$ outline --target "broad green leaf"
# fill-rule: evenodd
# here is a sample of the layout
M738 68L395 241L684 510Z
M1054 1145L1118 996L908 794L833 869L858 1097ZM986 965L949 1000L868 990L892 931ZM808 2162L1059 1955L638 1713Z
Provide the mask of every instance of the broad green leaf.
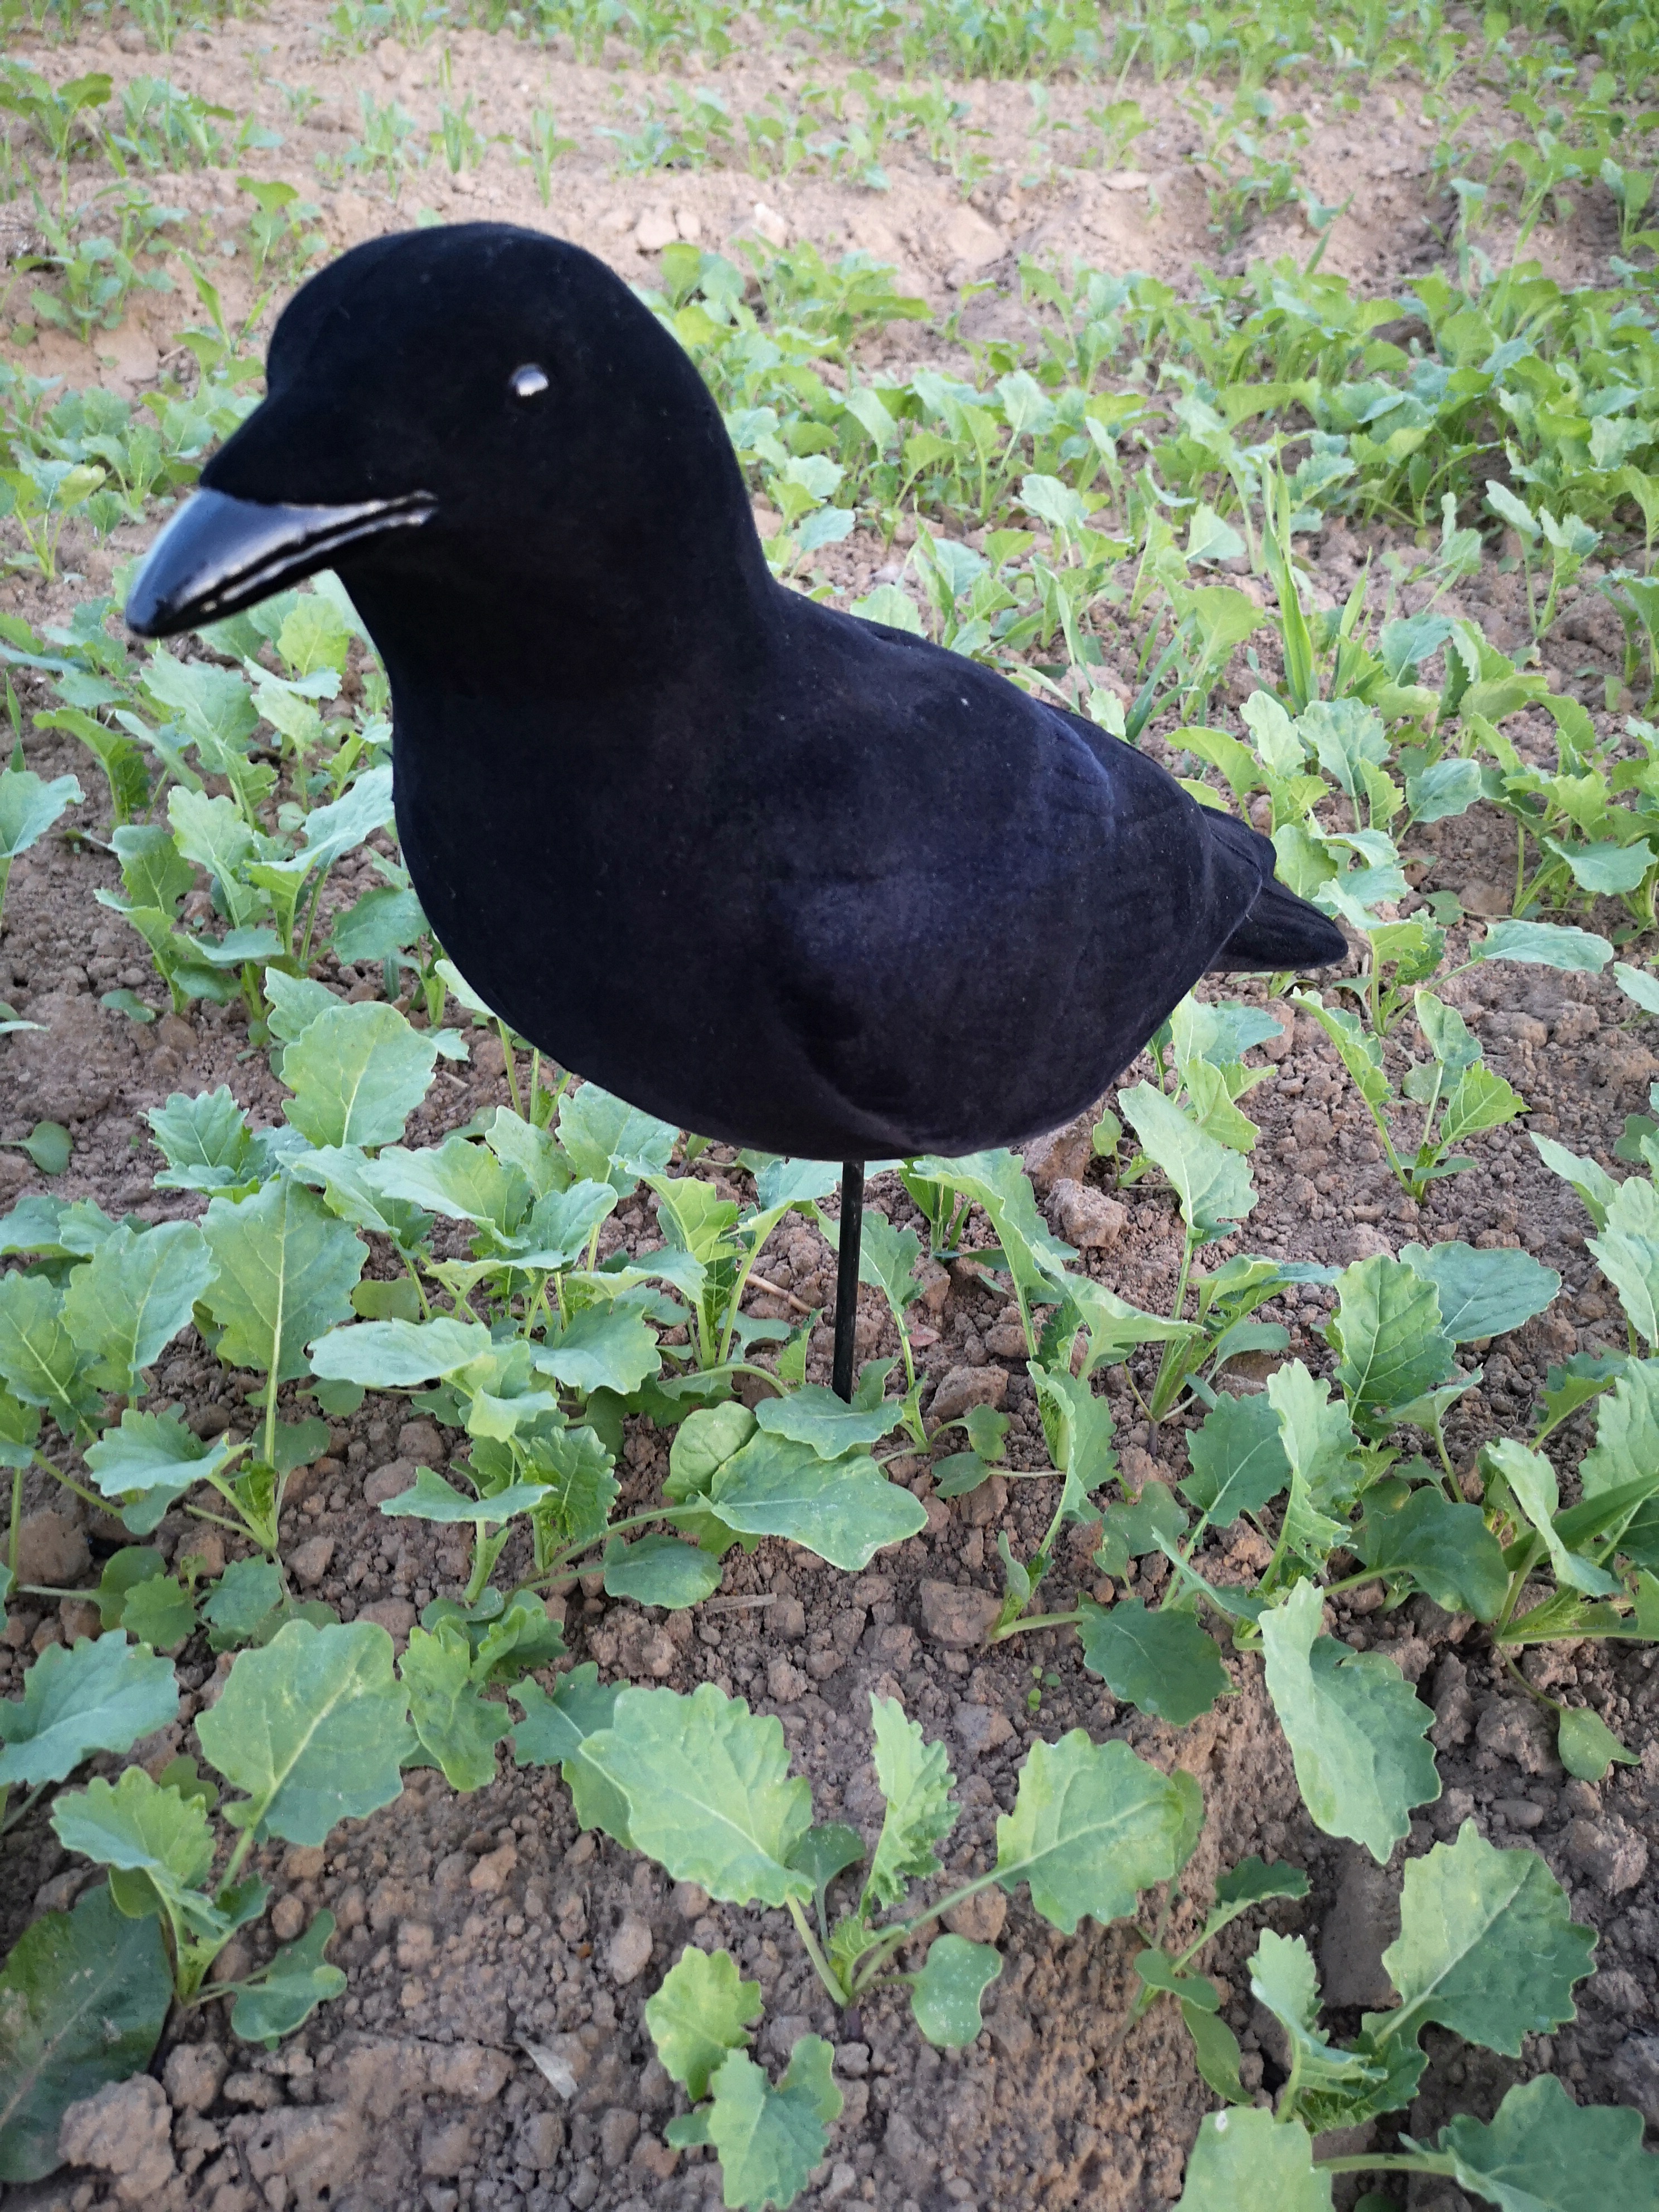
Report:
M1321 1563L1346 1532L1346 1514L1358 1492L1361 1474L1355 1437L1346 1406L1329 1398L1328 1383L1314 1378L1300 1360L1288 1363L1269 1376L1265 1392L1279 1419L1282 1447L1291 1468L1290 1497L1285 1510L1285 1540L1287 1547L1314 1564Z
M1559 1712L1558 1728L1558 1753L1565 1770L1577 1778L1595 1782L1602 1780L1613 1764L1639 1765L1638 1756L1626 1748L1595 1712L1589 1708L1568 1707Z
M1119 1096L1121 1106L1147 1154L1176 1192L1190 1238L1201 1243L1224 1235L1254 1209L1257 1197L1242 1156L1205 1133L1155 1086L1143 1082Z
M1467 1612L1485 1621L1497 1618L1510 1582L1501 1546L1487 1528L1479 1506L1449 1501L1437 1486L1428 1482L1417 1487L1396 1507L1389 1510L1374 1497L1368 1499L1366 1516L1353 1547L1364 1564L1391 1576L1408 1576L1448 1613Z
M1379 1653L1356 1653L1320 1632L1322 1596L1313 1583L1304 1582L1260 1619L1268 1692L1290 1746L1300 1793L1311 1817L1323 1832L1361 1841L1380 1863L1386 1863L1395 1844L1409 1832L1411 1808L1438 1798L1440 1784L1431 1749L1423 1740L1435 1717L1416 1697L1393 1662Z
M1218 1877L1215 1886L1215 1907L1231 1913L1243 1910L1255 1903L1282 1897L1299 1899L1309 1895L1310 1879L1303 1869L1282 1863L1269 1864L1253 1854Z
M1320 2002L1312 1954L1301 1937L1283 1937L1272 1929L1263 1929L1249 1966L1251 1994L1280 2021L1289 2039L1297 2081L1304 2094L1361 2091L1383 2070L1357 2054L1334 2048L1318 2027Z
M503 1165L490 1149L452 1134L439 1146L410 1152L399 1146L388 1146L365 1170L367 1181L378 1194L450 1218L489 1224L504 1237L516 1226L531 1203L530 1188L516 1169Z
M659 2062L696 2104L708 2094L709 2078L731 2051L745 2048L753 2041L748 2030L764 2008L760 1983L742 1981L736 1963L723 1948L709 1955L688 1944L643 2010Z
M1018 1287L1026 1301L1056 1297L1055 1285L1076 1255L1073 1249L1051 1234L1038 1211L1033 1189L1018 1153L997 1149L947 1160L930 1156L913 1161L908 1172L915 1177L939 1182L977 1202L989 1220Z
M917 2027L928 2042L938 2048L957 2048L973 2043L982 2026L981 2003L984 1990L998 1978L1003 1960L995 1948L947 1933L933 1939L921 1971L911 1986L911 2005Z
M465 1495L428 1469L418 1468L412 1487L381 1502L379 1510L390 1517L407 1517L451 1524L481 1522L499 1525L519 1513L536 1510L546 1503L546 1492L540 1484L515 1482L479 1498Z
M528 1679L514 1685L510 1695L525 1708L526 1718L511 1731L514 1758L517 1765L559 1765L583 1831L598 1827L627 1848L631 1847L626 1799L585 1757L587 1738L610 1726L620 1686L599 1684L596 1662L586 1662L559 1677L550 1696Z
M397 1320L367 1322L337 1329L319 1339L313 1350L312 1370L318 1376L381 1389L416 1389L435 1379L447 1378L488 1355L492 1347L489 1329L481 1324L440 1316L422 1323Z
M373 1000L353 1004L336 1004L311 1022L283 1054L283 1080L294 1095L283 1107L287 1119L317 1146L374 1146L397 1142L406 1121L429 1087L439 1048L433 1031L416 1031L394 1007Z
M168 1575L149 1577L136 1584L125 1601L119 1625L141 1643L160 1651L173 1652L197 1626L193 1600L181 1584Z
M754 1409L757 1425L766 1433L807 1447L826 1462L874 1443L897 1425L903 1409L898 1401L883 1401L871 1410L848 1404L820 1385L805 1384L787 1394L765 1399Z
M123 1223L85 1265L74 1270L65 1291L62 1316L86 1364L88 1380L99 1389L125 1395L133 1392L139 1370L150 1365L167 1342L190 1322L193 1307L212 1277L213 1264L205 1239L195 1224L172 1221L137 1232Z
M1201 2077L1213 2092L1232 2105L1249 2106L1252 2094L1244 2089L1238 2072L1243 2051L1234 2033L1217 2015L1189 2000L1183 2000L1180 2007L1183 2022L1194 2045L1194 2057Z
M210 1625L209 1647L216 1652L252 1640L284 1595L281 1571L268 1559L247 1559L230 1563L204 1601L200 1610Z
M350 1313L350 1295L368 1255L366 1246L311 1190L282 1176L238 1205L219 1197L210 1201L204 1226L216 1271L202 1302L223 1330L219 1354L228 1363L270 1373L280 1382L307 1373L307 1344Z
M1554 1525L1559 1503L1558 1478L1553 1465L1544 1454L1530 1450L1513 1438L1498 1438L1484 1446L1482 1457L1500 1473L1522 1513L1544 1541L1558 1583L1590 1596L1608 1595L1618 1585L1615 1577L1570 1550Z
M1571 1986L1590 1973L1595 1930L1572 1923L1567 1899L1540 1856L1530 1849L1499 1850L1482 1838L1472 1820L1465 1820L1454 1844L1435 1844L1425 1856L1407 1861L1402 1881L1401 1936L1382 1954L1382 1962L1401 1999L1399 2011L1366 2018L1366 2027L1375 2035L1418 2041L1422 2027L1432 2022L1509 2057L1519 2057L1528 2033L1547 2033L1576 2016Z
M672 1535L649 1534L630 1544L618 1538L607 1546L604 1559L604 1585L607 1595L672 1609L699 1604L719 1590L723 1571L708 1553Z
M0 776L0 861L9 861L34 844L71 805L81 803L84 795L77 779L70 774L46 782L29 769L8 769Z
M1528 1133L1547 1167L1577 1190L1598 1231L1606 1226L1607 1211L1622 1187L1594 1159L1573 1153L1553 1139L1534 1131Z
M178 1715L178 1686L172 1665L118 1631L68 1646L49 1645L24 1676L21 1698L0 1701L0 1788L61 1781L94 1751L125 1752L138 1739L169 1724Z
M1508 2090L1490 2127L1468 2114L1459 2114L1438 2136L1437 2148L1451 2159L1457 2184L1505 2212L1652 2212L1659 2204L1659 2160L1643 2151L1643 2117L1628 2107L1578 2106L1556 2077L1546 2075Z
M738 1401L729 1400L719 1405L692 1411L676 1429L670 1451L670 1468L664 1492L673 1502L682 1502L695 1494L706 1496L718 1470L754 1435L757 1425L753 1413Z
M336 1929L333 1913L324 1909L317 1913L301 1938L279 1948L268 1965L240 1990L229 2019L233 2033L245 2041L263 2041L270 2047L295 2031L319 2005L343 1995L348 1978L342 1970L325 1962L323 1954Z
M1190 1611L1148 1611L1139 1598L1121 1599L1108 1611L1085 1597L1079 1600L1079 1631L1086 1668L1106 1681L1114 1696L1176 1728L1187 1725L1232 1687L1214 1642Z
M1606 1208L1606 1219L1600 1236L1586 1239L1587 1245L1618 1294L1628 1319L1652 1351L1659 1346L1659 1190L1645 1177L1632 1176L1618 1186Z
M162 1894L176 1898L183 1891L198 1888L211 1869L215 1851L214 1836L202 1800L185 1797L176 1788L159 1786L141 1766L125 1769L116 1784L94 1778L85 1790L61 1795L52 1811L52 1824L63 1845L104 1866L146 1874Z
M1443 1074L1444 1087L1448 1089L1461 1075L1481 1060L1480 1044L1459 1012L1431 992L1421 989L1413 994L1413 1004L1419 1024Z
M1622 1490L1645 1479L1659 1490L1659 1364L1652 1361L1629 1361L1597 1409L1596 1442L1580 1464L1579 1474L1585 1500Z
M1132 1912L1138 1892L1173 1875L1182 1861L1194 1786L1163 1777L1117 1740L1097 1747L1079 1728L1054 1743L1035 1742L1022 1770L1014 1809L997 1820L997 1878L1006 1890L1029 1881L1034 1909L1069 1936L1085 1915L1103 1924Z
M387 1195L379 1186L379 1164L357 1146L307 1148L295 1133L289 1133L297 1149L284 1157L288 1171L298 1180L323 1191L331 1211L354 1226L388 1236L404 1252L411 1253L422 1245L432 1229L432 1216L410 1202Z
M363 842L374 831L388 824L393 818L392 771L389 766L365 770L339 799L313 809L306 817L301 853L310 866L327 867Z
M1526 1102L1507 1082L1481 1064L1467 1068L1458 1078L1447 1099L1438 1132L1443 1144L1452 1145L1468 1136L1504 1125L1526 1110Z
M845 1571L861 1571L878 1551L915 1534L926 1525L926 1510L911 1492L889 1481L867 1455L857 1455L825 1462L810 1447L760 1431L715 1472L708 1493L710 1504L722 1522L740 1534L787 1538Z
M1113 1418L1109 1399L1095 1392L1087 1376L1073 1376L1063 1363L1047 1367L1031 1360L1028 1365L1051 1459L1066 1478L1058 1511L1065 1521L1081 1522L1093 1516L1092 1494L1119 1474L1119 1462L1113 1444Z
M1331 1331L1341 1354L1337 1377L1357 1415L1376 1432L1386 1432L1392 1412L1434 1389L1455 1370L1451 1339L1442 1325L1437 1287L1409 1265L1379 1254L1347 1267L1338 1279L1340 1302Z
M584 1426L538 1430L520 1448L527 1462L526 1472L544 1486L540 1510L564 1541L583 1547L601 1539L619 1491L611 1456L593 1428Z
M813 2034L796 2042L787 2072L775 2088L744 2051L731 2052L711 2079L714 2104L707 2119L708 2136L720 2156L726 2206L756 2209L788 2206L805 2187L827 2150L827 2127L839 2116L844 2100L832 2080L833 2047Z
M668 1690L625 1690L618 1696L611 1725L586 1739L585 1755L626 1799L632 1844L663 1865L675 1881L696 1881L722 1902L781 1905L788 1899L811 1896L810 1879L789 1867L790 1853L811 1824L811 1790L805 1778L790 1777L788 1753L779 1720L751 1714L745 1700L727 1698L712 1684L703 1683L689 1698Z
M100 1401L82 1371L81 1355L63 1317L61 1293L40 1273L14 1272L0 1276L0 1371L10 1390L27 1403L46 1408L65 1436L73 1436L78 1423L97 1413Z
M298 1620L287 1624L268 1645L238 1656L217 1703L196 1723L204 1755L245 1798L226 1808L225 1819L238 1828L261 1825L270 1833L301 1844L320 1844L342 1818L362 1819L401 1794L400 1767L416 1741L406 1718L407 1695L393 1678L392 1639L380 1626L362 1621L319 1628Z
M173 1997L173 1978L156 1917L130 1919L117 1911L106 1886L83 1892L71 1913L46 1912L26 1929L0 1972L0 2179L14 2183L39 2179L58 2169L59 2123L67 2106L144 2069L155 2051Z
M877 1778L885 1802L883 1826L870 1865L865 1894L879 1905L900 1903L911 1881L926 1879L941 1869L933 1846L951 1832L958 1813L948 1800L955 1782L943 1744L925 1742L920 1725L908 1718L897 1701L871 1694L871 1712Z
M131 1500L122 1516L135 1534L149 1534L171 1504L197 1481L223 1469L232 1449L222 1439L204 1443L173 1414L159 1415L127 1408L118 1424L87 1448L84 1458L101 1493L112 1499Z
M271 1170L272 1157L270 1144L252 1131L227 1085L221 1085L215 1091L196 1097L174 1092L160 1109L150 1109L146 1118L169 1165L154 1179L157 1187L199 1190L209 1195L228 1194L255 1186Z
M1311 2138L1295 2120L1279 2125L1268 2110L1237 2109L1205 2116L1188 2160L1183 2191L1176 2212L1333 2212L1332 2178L1314 2166Z
M1097 1557L1104 1563L1106 1572L1121 1575L1129 1559L1144 1557L1179 1541L1186 1531L1186 1515L1164 1482L1152 1479L1146 1483L1139 1497L1131 1502L1108 1505L1103 1516L1102 1541Z
M1479 960L1504 959L1545 965L1564 971L1600 973L1613 957L1613 947L1605 938L1579 928L1516 920L1501 920L1492 924L1482 941L1472 949L1471 957Z
M1178 1486L1188 1503L1216 1525L1225 1527L1245 1513L1257 1513L1285 1488L1291 1474L1281 1434L1279 1411L1264 1393L1236 1395L1223 1391L1199 1428L1188 1433L1188 1452L1192 1472Z
M445 1621L433 1635L416 1626L398 1671L409 1699L409 1717L423 1747L437 1760L452 1787L463 1792L482 1788L496 1778L495 1747L514 1725L507 1706L482 1698L472 1674L471 1647L463 1631Z
M791 1855L790 1865L811 1876L821 1902L830 1883L838 1875L864 1862L866 1850L860 1833L842 1823L820 1823L810 1828Z
M622 1396L630 1396L647 1379L660 1373L661 1358L656 1339L635 1305L618 1300L605 1307L590 1307L576 1315L534 1355L535 1370L552 1376L567 1388L586 1394L608 1388Z
M581 1176L598 1182L610 1182L620 1195L626 1195L644 1172L665 1170L680 1133L669 1125L633 1108L591 1083L584 1083L567 1092L560 1106L557 1128L560 1143Z
M1547 1308L1560 1291L1561 1277L1521 1249L1479 1249L1462 1243L1446 1243L1428 1249L1413 1243L1401 1247L1400 1258L1437 1287L1443 1328L1454 1343L1460 1344L1509 1333Z

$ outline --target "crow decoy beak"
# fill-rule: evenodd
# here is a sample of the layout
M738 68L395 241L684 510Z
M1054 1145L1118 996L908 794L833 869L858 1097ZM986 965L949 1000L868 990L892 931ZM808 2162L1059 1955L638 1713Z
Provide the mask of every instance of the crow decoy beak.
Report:
M330 564L339 550L388 531L421 526L436 511L437 501L425 492L343 505L266 504L201 488L174 514L156 540L132 588L125 607L125 621L135 632L147 637L161 637L234 614Z

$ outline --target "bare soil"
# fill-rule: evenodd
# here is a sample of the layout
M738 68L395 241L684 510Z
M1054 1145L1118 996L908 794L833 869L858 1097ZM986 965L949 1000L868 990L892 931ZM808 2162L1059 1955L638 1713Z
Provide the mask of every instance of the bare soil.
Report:
M172 2107L175 2177L154 2200L167 2212L428 2207L430 2212L684 2212L720 2203L718 2169L663 2142L678 2094L653 2058L641 2007L684 1943L726 1946L765 1991L769 2060L809 2027L836 2039L846 2107L809 2205L1139 2212L1172 2201L1207 2097L1165 2006L1120 2041L1139 1937L1124 1925L1063 1937L999 1893L981 1896L969 1932L1004 1950L986 2033L965 2053L934 2053L890 2001L842 2022L808 1972L783 1914L728 1911L577 1826L557 1776L504 1762L494 1785L465 1799L416 1771L398 1803L318 1849L264 1852L277 1903L332 1909L349 1991L274 2054L228 2041L216 2007L175 2020L154 2065ZM1659 1855L1650 1856L1659 1790L1653 1650L1579 1645L1528 1659L1536 1685L1596 1708L1642 1759L1599 1786L1565 1778L1540 1711L1496 1665L1485 1638L1421 1600L1389 1616L1365 1592L1333 1601L1338 1634L1391 1654L1434 1708L1443 1789L1386 1870L1307 1821L1255 1659L1224 1655L1235 1693L1185 1732L1115 1707L1066 1631L964 1650L951 1626L998 1584L997 1534L1029 1554L1052 1507L1049 1486L1003 1481L945 1504L919 1458L907 1477L928 1502L927 1529L854 1579L775 1543L731 1558L719 1597L672 1617L609 1601L584 1582L565 1601L570 1649L611 1679L719 1686L779 1715L822 1818L876 1826L866 1694L893 1695L950 1747L963 1816L947 1851L953 1873L981 1870L1029 1743L1078 1725L1201 1778L1210 1817L1190 1888L1252 1850L1306 1867L1313 1894L1271 1915L1314 1941L1339 2030L1388 1996L1379 1955L1396 1929L1401 1863L1471 1818L1492 1839L1539 1849L1601 1940L1577 2023L1510 2064L1440 2036L1407 2127L1421 2138L1456 2109L1488 2118L1510 2081L1552 2066L1584 2101L1635 2101L1659 2124ZM959 86L1004 172L970 204L924 159L891 159L887 196L809 178L783 187L731 169L626 179L592 132L644 79L468 32L451 40L455 97L473 91L483 129L512 133L541 100L581 145L556 167L550 208L498 147L474 180L428 167L392 204L363 191L319 193L335 246L435 213L497 216L562 231L647 282L657 264L635 241L643 216L721 245L768 208L790 234L872 249L943 312L969 281L994 280L969 314L1017 327L1021 252L1191 280L1195 261L1222 264L1173 100L1153 91L1136 184L1089 173L1020 188L1030 102L1021 86ZM1525 1245L1565 1279L1552 1311L1491 1348L1450 1431L1460 1467L1489 1434L1521 1432L1548 1364L1618 1327L1584 1245L1583 1213L1516 1127L1475 1140L1476 1165L1416 1206L1398 1195L1364 1110L1305 1016L1285 1034L1274 1080L1252 1093L1260 1202L1237 1248L1341 1263L1416 1238ZM19 1134L43 1115L70 1123L76 1152L55 1189L152 1220L197 1210L188 1196L153 1192L146 1109L222 1082L267 1122L282 1095L232 1012L135 1026L98 1003L117 984L161 1002L135 939L92 897L116 872L97 849L53 840L15 866L0 947L0 994L52 1030L0 1043L0 1133ZM248 166L315 190L313 154L339 150L361 88L434 121L438 47L322 59L316 11L285 7L158 60L108 40L22 52L50 74L157 70L285 132L286 145ZM295 1486L287 1538L313 1594L405 1636L418 1607L465 1577L453 1538L375 1511L417 1460L438 1468L463 1441L370 1400ZM1540 1128L1603 1159L1659 1069L1610 983L1507 966L1449 986ZM1352 198L1324 264L1382 292L1438 256L1425 147L1409 96L1397 115L1320 123L1310 161L1322 198ZM999 1296L960 1264L929 1301L925 1365L996 1376L1016 1468L1044 1463L1034 1400ZM169 358L180 302L143 295L127 325L91 349L46 337L18 365L140 392ZM1514 853L1480 812L1413 838L1417 890L1454 889L1473 913L1504 908ZM1168 1306L1180 1231L1169 1198L1131 1192L1124 1235L1088 1265L1138 1304ZM0 1880L0 1941L84 1880L38 1818L10 1838ZM161 1361L157 1389L204 1432L248 1423L242 1389L187 1334ZM1254 1921L1222 1937L1210 1964L1264 2093L1283 2079L1276 2030L1247 1991ZM1556 682L1600 710L1619 637L1583 593L1552 646ZM34 1540L63 1583L123 1539L31 1486ZM477 1045L471 1065L440 1077L411 1141L428 1142L505 1093L499 1054ZM840 73L801 54L757 48L710 76L734 109ZM833 1270L822 1240L796 1222L778 1232L760 1272L827 1315ZM1117 1370L1112 1388L1127 1474L1185 1474L1182 1424L1149 1432ZM128 545L68 547L83 584L0 586L0 604L38 620L107 580ZM189 1646L179 1726L141 1748L151 1765L185 1748L228 1666ZM0 1692L15 1692L33 1654L76 1622L15 1603L0 1648ZM77 2212L118 2202L105 2176L69 2170L5 2202ZM160 193L229 235L230 170L163 178ZM1589 276L1607 248L1588 212L1540 242L1553 274ZM1522 637L1515 577L1490 574L1460 595L1500 645ZM1321 591L1344 597L1371 541L1333 525L1315 551ZM624 1504L655 1494L667 1439L641 1422L626 1439ZM1328 1292L1265 1309L1318 1370ZM867 587L884 550L859 537L821 557L848 595ZM1078 1532L1048 1589L1053 1605L1093 1582L1089 1532ZM27 742L39 772L83 771L86 757L45 730ZM0 1195L44 1187L21 1152L0 1150ZM1241 252L1308 251L1289 222L1258 228ZM306 125L290 120L278 84L305 82L324 96ZM637 1201L606 1232L648 1247L655 1224ZM1053 111L1079 122L1096 91L1059 84ZM1449 2184L1417 2184L1413 2207L1462 2207ZM860 1326L866 1354L896 1348L873 1306ZM1048 1170L1103 1176L1083 1142ZM899 1220L908 1203L891 1178L871 1196ZM180 1516L155 1540L203 1549ZM245 1939L254 1959L276 1946L269 1918ZM889 356L927 354L910 325ZM222 264L234 297L246 256Z

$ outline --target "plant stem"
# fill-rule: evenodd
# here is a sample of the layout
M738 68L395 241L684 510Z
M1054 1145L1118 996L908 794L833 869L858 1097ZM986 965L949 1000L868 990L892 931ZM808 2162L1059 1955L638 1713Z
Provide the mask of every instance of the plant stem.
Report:
M991 1643L1005 1640L1018 1633L1033 1632L1047 1628L1077 1625L1082 1617L1079 1610L1073 1610L1019 1618L1002 1627L994 1630L987 1640Z
M799 1899L792 1896L786 1901L799 1935L818 1977L839 2007L844 2007L850 2000L850 1993L841 1984L803 1912Z

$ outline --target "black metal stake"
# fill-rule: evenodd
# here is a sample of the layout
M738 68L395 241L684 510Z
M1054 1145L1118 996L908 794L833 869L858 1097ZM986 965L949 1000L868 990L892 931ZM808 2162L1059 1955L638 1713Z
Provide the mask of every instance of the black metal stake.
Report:
M856 1324L864 1187L864 1163L854 1161L843 1163L841 1182L841 1202L832 1382L833 1393L849 1404L854 1395Z

